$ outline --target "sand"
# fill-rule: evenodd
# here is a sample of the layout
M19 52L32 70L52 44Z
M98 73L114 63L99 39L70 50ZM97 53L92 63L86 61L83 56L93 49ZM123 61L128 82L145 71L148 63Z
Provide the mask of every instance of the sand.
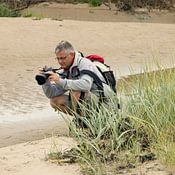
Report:
M130 74L130 67L134 68L132 73L138 73L145 60L152 62L153 59L158 58L165 68L174 66L173 62L175 55L175 24L145 23L111 22L99 21L101 22L70 20L53 20L49 19L35 20L28 18L0 18L0 103L0 148L0 175L25 175L42 173L44 175L65 174L80 174L79 169L77 165L57 165L44 161L45 153L49 151L52 145L49 137L52 135L68 136L68 129L62 117L56 113L50 108L48 99L43 95L41 87L37 84L34 78L38 68L46 65L54 67L58 67L57 63L54 59L54 49L57 43L61 40L69 40L77 50L81 51L86 55L95 53L104 56L107 64L111 66L115 72L117 78ZM74 143L71 138L66 137L56 138L58 144L58 149L70 148Z
M74 142L71 138L60 137L59 139L57 138L53 138L45 139L38 141L29 142L25 143L2 148L0 150L0 174L3 175L36 175L40 174L45 175L79 175L80 171L78 165L76 164L70 165L72 164L58 164L52 163L48 161L44 161L48 153L55 151L65 151L71 148ZM57 146L54 145L56 144Z

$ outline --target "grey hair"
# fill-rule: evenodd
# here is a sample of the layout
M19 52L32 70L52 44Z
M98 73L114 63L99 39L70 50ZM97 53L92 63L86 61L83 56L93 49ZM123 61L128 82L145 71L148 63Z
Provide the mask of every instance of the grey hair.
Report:
M65 50L67 53L74 52L74 48L73 48L72 44L67 41L63 41L65 40L62 41L57 45L55 49L55 53L61 52L61 51Z

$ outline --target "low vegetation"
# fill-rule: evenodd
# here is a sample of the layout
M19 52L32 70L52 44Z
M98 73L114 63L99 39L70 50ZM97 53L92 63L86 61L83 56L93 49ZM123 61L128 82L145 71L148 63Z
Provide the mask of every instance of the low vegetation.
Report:
M70 3L88 3L93 6L98 6L102 4L103 3L107 3L105 2L111 3L111 2L116 4L117 9L125 11L133 10L138 7L140 8L157 9L168 9L173 8L175 4L175 0L136 0L97 0L66 0L62 1L56 0L52 0L52 2ZM14 9L18 9L18 10L26 8L31 5L34 4L44 2L51 2L50 0L0 0L0 3L5 3L10 7Z
M135 8L146 8L150 10L153 9L161 9L159 10L166 9L171 9L175 7L175 1L173 0L116 0L116 6L119 10L124 11L134 11Z
M3 4L0 4L0 17L16 17L20 16L20 13L17 11L10 8L5 4L1 3Z
M76 126L75 122L71 122L70 129L71 135L77 140L77 147L73 150L73 154L70 150L69 157L71 154L73 159L80 163L85 174L97 175L101 175L105 174L112 175L119 173L121 169L126 171L146 161L158 159L170 168L175 166L175 155L174 151L175 147L175 69L164 69L159 65L159 71L150 72L147 67L144 71L144 73L124 79L120 82L118 97L111 97L111 99L107 106L102 104L100 108L90 107L88 105L82 106L83 118L79 117L88 127L87 129L83 129ZM120 102L120 110L118 107L118 98ZM63 154L60 159L63 159Z

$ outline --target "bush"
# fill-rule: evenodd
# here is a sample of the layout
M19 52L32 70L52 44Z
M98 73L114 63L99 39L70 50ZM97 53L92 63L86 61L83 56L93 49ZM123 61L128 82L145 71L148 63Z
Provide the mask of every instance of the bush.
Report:
M0 4L0 17L16 17L20 16L20 13L19 12L9 8L4 4Z
M135 9L136 8L140 8L157 9L169 9L174 7L175 1L173 0L155 0L157 1L153 0L117 0L116 3L117 8L122 11L130 11Z
M89 4L95 7L98 6L100 6L102 4L102 0L89 0Z

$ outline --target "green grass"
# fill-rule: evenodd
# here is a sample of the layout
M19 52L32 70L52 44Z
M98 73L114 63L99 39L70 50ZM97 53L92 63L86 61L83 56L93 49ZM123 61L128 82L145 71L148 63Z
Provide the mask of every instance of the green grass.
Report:
M175 96L175 69L165 69L158 65L158 71L152 71L146 66L142 73L122 80L119 85L119 91L118 96L112 96L108 105L103 105L98 109L94 107L86 105L81 106L84 118L82 119L88 126L89 129L85 129L77 128L73 121L70 126L71 135L76 139L78 145L76 149L76 156L77 160L81 165L85 174L98 175L108 174L112 175L118 173L116 166L121 163L126 169L131 165L136 165L142 162L144 162L147 155L154 155L168 167L175 167ZM121 109L117 109L118 97L121 105ZM82 116L76 114L77 118ZM95 100L93 104L98 104Z
M162 161L164 165L171 168L175 166L175 156L174 152L175 148L175 92L175 69L165 69L159 65L158 71L148 73L149 69L143 72L145 73L135 76L129 78L129 84L125 79L125 83L123 83L123 92L126 96L125 106L126 110L129 115L144 121L146 124L142 127L147 135L149 143L149 150L153 151L156 155L158 159ZM124 88L126 85L131 87ZM139 125L137 127L139 130Z
M97 7L95 6L100 6L102 4L102 0L89 0L88 3L92 6Z
M0 3L0 17L19 17L20 15L20 13L19 12L12 9L8 8L8 6L2 3Z
M152 146L154 151L156 154L159 160L162 160L160 161L164 163L163 164L167 166L167 168L171 170L172 168L174 171L175 161L175 144L174 140L172 140L171 141L170 136L165 136L165 135L161 137L160 137L158 141Z

